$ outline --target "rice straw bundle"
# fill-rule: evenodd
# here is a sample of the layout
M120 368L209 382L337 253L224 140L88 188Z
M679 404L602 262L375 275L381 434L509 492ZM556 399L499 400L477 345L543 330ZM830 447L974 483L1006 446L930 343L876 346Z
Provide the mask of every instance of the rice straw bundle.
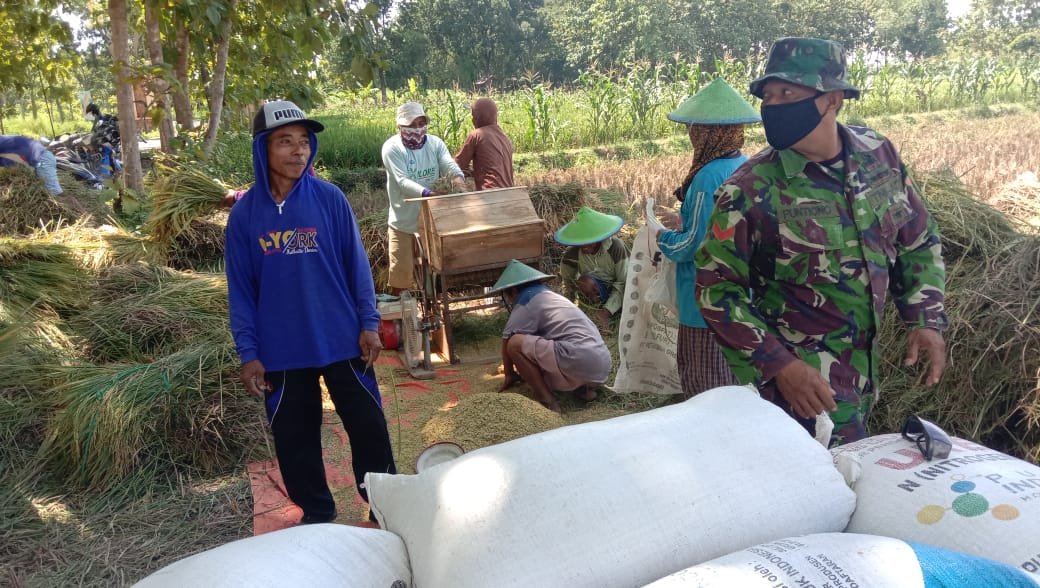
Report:
M190 165L178 166L161 163L156 165L160 173L151 185L153 206L145 225L145 231L166 250L172 249L176 237L189 230L193 220L211 214L219 208L221 201L226 195L227 187L217 180L210 177L199 167Z
M947 178L931 177L922 182L928 205L939 225L947 267L946 308L951 328L944 334L947 342L947 369L940 384L926 389L921 382L924 368L906 368L901 364L905 355L907 332L891 307L879 330L881 380L879 401L872 416L872 432L898 431L907 414L916 413L933 418L951 433L1036 462L1040 457L1040 301L1040 236L1020 233L1001 213L975 200L962 185Z
M108 224L95 227L81 221L74 224L46 230L39 230L28 237L34 242L60 245L68 249L69 253L74 256L85 269L95 272L109 266L145 261L151 263L163 263L164 259L159 247L149 239L131 234L121 226Z
M114 364L63 369L64 381L55 388L62 408L51 418L41 454L64 478L95 488L111 487L142 468L147 472L176 464L189 470L209 471L238 461L248 446L258 441L262 429L256 426L259 406L233 384L237 363L232 346L207 343L188 347L150 363Z
M190 223L188 228L177 236L168 255L168 264L172 267L179 269L209 269L219 265L223 262L225 229L227 222L227 212L218 212L208 216L194 219Z
M223 275L182 272L161 266L135 264L109 267L97 277L97 286L90 308L68 321L87 342L89 355L96 361L124 361L147 362L192 344L208 342L216 346L229 344L231 339L228 329L226 283Z
M58 245L35 243L20 239L0 237L0 320L8 313L23 312L38 303L56 309L67 309L81 305L88 277L86 273L76 262L65 247Z
M377 291L387 283L389 258L387 246L387 232L388 210L384 208L358 219L359 229L373 275L374 281Z
M48 225L75 217L72 211L51 198L45 189L43 184L31 169L25 168L0 167L0 235L20 235L28 234L41 225Z

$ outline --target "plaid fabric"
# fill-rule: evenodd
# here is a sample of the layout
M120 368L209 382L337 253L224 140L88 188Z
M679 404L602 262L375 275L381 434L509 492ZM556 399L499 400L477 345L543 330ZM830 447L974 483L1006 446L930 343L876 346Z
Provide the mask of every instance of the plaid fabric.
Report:
M683 397L687 399L706 390L722 386L738 384L718 346L711 331L706 328L696 328L680 324L677 348L677 359Z

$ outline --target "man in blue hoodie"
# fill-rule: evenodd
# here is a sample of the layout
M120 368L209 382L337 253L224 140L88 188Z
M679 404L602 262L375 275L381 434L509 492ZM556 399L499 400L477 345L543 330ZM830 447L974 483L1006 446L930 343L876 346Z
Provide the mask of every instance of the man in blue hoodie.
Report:
M274 101L263 105L253 120L253 154L255 184L230 211L226 233L225 254L231 329L242 364L241 380L248 392L263 396L280 468L289 497L303 510L302 524L329 522L337 516L335 504L326 479L321 446L322 403L319 376L323 378L351 443L353 469L359 493L367 501L363 480L366 472L397 473L373 365L381 350L373 278L354 214L344 194L337 187L308 173L315 157L321 123L310 119L291 101Z

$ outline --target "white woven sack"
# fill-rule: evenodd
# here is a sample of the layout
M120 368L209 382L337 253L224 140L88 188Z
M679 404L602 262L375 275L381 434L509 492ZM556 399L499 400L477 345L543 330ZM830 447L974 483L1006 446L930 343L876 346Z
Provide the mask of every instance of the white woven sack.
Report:
M629 393L678 394L682 392L678 372L676 351L679 327L677 314L665 305L647 299L648 292L653 283L670 280L674 283L674 272L668 277L663 261L656 267L652 264L653 254L660 250L644 224L634 239L629 259L625 293L622 306L618 337L619 363L614 382L610 387L615 393Z
M918 559L913 549L903 541L877 536L842 533L824 533L782 539L747 548L681 571L650 584L647 588L701 587L706 588L760 588L824 586L875 588L924 588L925 583Z
M194 555L170 564L138 582L135 586L141 588L228 587L317 588L325 586L351 586L381 588L406 588L412 584L407 552L401 538L387 531L335 524L317 524L300 526L235 541Z
M407 545L416 587L626 587L639 586L684 568L745 547L794 534L841 531L854 507L854 496L830 462L830 454L785 413L747 387L715 388L683 403L603 421L570 426L473 451L414 475L367 474L366 481L372 508L382 527L401 535Z
M1040 580L1040 467L966 440L951 438L954 447L948 459L925 461L915 444L895 433L872 437L832 449L835 464L845 475L857 495L857 507L846 531L881 535L938 546L995 560L1020 568Z

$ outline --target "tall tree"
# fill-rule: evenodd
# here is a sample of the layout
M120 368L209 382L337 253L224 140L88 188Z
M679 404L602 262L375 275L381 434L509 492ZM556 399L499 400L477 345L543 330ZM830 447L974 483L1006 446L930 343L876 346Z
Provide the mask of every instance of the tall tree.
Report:
M698 56L709 65L728 56L740 58L753 54L764 53L774 39L780 36L780 25L768 0L702 0L687 3L684 8L685 12L681 19L692 42L688 57Z
M945 0L875 0L870 6L876 26L876 46L887 52L895 55L922 58L941 54L945 49L942 37L950 25Z
M1040 3L1036 0L973 0L971 9L965 17L957 20L954 38L956 45L970 51L982 51L994 54L1000 54L1008 50L1010 44L1020 35L1040 30Z
M223 110L225 91L225 83L232 29L232 21L237 4L237 0L228 0L226 9L220 17L220 31L217 39L216 58L213 70L213 76L209 94L209 123L205 137L203 149L207 157L211 154L216 142Z
M150 85L154 99L153 109L158 112L158 120L160 135L160 149L164 152L170 152L171 139L174 135L173 122L170 116L170 98L169 89L170 85L166 78L169 69L165 61L163 53L163 42L160 30L159 0L144 0L144 17L148 50L152 68Z
M552 38L565 50L567 63L575 68L608 70L635 61L662 62L677 52L686 54L690 52L690 32L686 24L681 22L679 16L684 13L684 5L677 0L660 0L652 3L639 0L592 0L586 3L574 2L570 0L545 0L543 13L550 27Z
M48 106L52 101L67 100L71 94L70 82L74 65L79 60L71 46L72 35L69 25L53 15L57 2L50 0L23 2L16 0L0 0L0 59L0 88L18 94L27 93L33 97L34 117L36 113L35 97L40 96ZM0 111L0 126L4 114Z
M111 54L116 74L115 84L124 164L123 176L126 187L135 191L142 191L144 186L136 124L136 111L134 101L133 85L134 75L130 65L129 36L129 25L126 0L108 0L108 10L112 34Z
M820 38L840 42L848 51L866 46L874 28L872 16L862 0L772 0L773 9L780 24L780 36L803 36Z
M429 84L446 85L454 81L469 84L479 80L497 79L501 81L527 69L540 68L543 54L538 45L546 45L546 29L540 12L541 0L487 0L480 2L465 0L412 0L401 5L399 14L388 33L390 52L397 78L426 77Z

